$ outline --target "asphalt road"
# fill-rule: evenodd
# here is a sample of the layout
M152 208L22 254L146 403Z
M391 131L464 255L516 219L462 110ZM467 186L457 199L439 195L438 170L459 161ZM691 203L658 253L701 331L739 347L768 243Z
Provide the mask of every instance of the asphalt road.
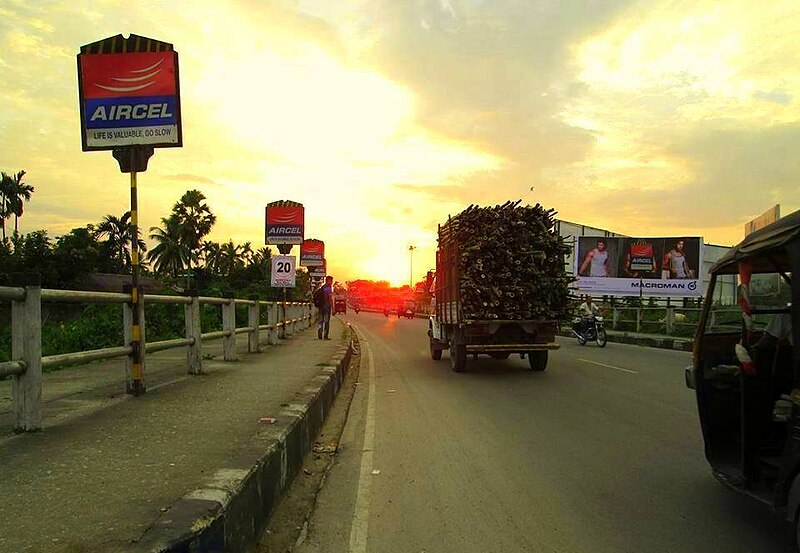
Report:
M690 361L689 354L610 343L604 350L562 339L562 349L552 353L546 373L529 372L526 360L469 359L467 373L451 373L447 353L439 363L429 359L425 320L386 319L379 314L348 315L362 336L362 360L359 385L341 442L339 458L319 496L306 541L296 551L303 553L330 552L619 552L793 552L793 530L766 508L719 485L705 462L693 395L683 385L683 369Z

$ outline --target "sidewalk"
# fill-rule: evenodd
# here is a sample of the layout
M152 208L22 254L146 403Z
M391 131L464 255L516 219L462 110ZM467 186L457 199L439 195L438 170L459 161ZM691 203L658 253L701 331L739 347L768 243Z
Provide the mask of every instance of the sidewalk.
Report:
M694 341L692 338L674 337L674 336L611 330L606 327L607 338L608 342L612 342L674 350L683 351L692 351ZM571 330L565 326L559 334L563 337L575 338Z
M225 468L241 472L262 456L266 446L262 417L277 417L312 385L324 366L341 350L345 334L343 324L334 318L331 331L332 341L318 341L313 327L257 354L245 353L246 336L240 336L239 361L204 360L204 375L187 377L184 349L178 349L148 356L148 394L135 399L122 394L123 371L120 360L63 370L45 375L43 388L46 404L43 432L20 435L9 435L8 399L0 400L0 501L4 515L0 519L0 551L71 552L126 551L176 502ZM0 384L0 398L10 397L8 381ZM213 343L204 354L212 355L222 347Z

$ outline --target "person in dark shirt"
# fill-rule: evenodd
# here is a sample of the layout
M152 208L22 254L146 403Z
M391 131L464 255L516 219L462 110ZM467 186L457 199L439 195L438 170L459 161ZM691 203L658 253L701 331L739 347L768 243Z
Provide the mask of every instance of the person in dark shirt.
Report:
M325 280L325 285L323 286L324 300L319 310L318 325L318 339L322 339L329 340L330 322L331 316L333 312L333 277L329 275Z

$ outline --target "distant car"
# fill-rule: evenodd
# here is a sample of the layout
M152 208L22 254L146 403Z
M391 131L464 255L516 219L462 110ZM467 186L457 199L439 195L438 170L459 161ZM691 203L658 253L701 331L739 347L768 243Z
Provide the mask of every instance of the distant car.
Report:
M334 299L334 314L340 314L338 313L346 314L347 310L346 299Z

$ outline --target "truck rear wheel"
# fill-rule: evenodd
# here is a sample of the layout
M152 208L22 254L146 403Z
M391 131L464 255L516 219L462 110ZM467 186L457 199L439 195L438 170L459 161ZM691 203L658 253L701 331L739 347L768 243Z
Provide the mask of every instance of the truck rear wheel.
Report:
M528 357L530 369L537 372L541 372L545 370L547 366L548 358L548 353L547 349L542 351L532 351L528 352Z
M441 360L442 356L442 348L438 347L438 343L432 338L430 338L430 355L433 360L437 361Z
M451 342L450 353L451 369L455 372L462 372L466 369L467 354L465 345L459 345Z

